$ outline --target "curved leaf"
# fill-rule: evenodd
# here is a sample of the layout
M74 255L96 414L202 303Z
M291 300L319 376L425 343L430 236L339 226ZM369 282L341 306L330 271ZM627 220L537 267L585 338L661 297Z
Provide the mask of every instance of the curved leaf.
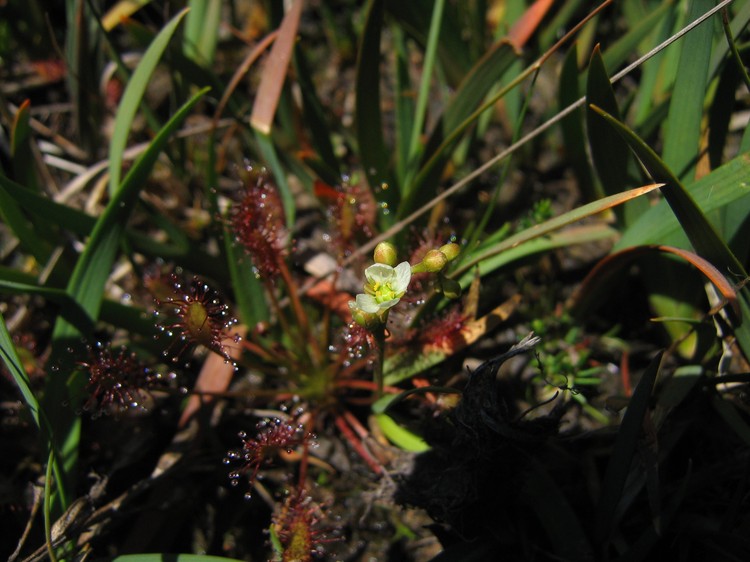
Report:
M602 109L592 105L591 108L605 119L623 136L630 147L656 181L663 183L661 191L698 254L708 259L718 267L746 277L743 266L731 252L690 194L657 154L629 128Z
M741 315L737 293L733 284L715 267L708 261L694 253L675 247L660 245L643 246L631 247L608 256L599 262L589 273L571 298L571 306L577 316L582 317L590 312L606 294L611 294L611 288L610 281L622 274L623 269L629 265L633 260L647 253L660 252L675 255L689 262L705 276L714 285L737 316Z
M160 31L144 54L138 66L131 77L124 91L117 112L109 152L109 191L112 195L121 187L120 182L123 157L132 123L152 75L163 53L182 18L187 14L188 10L183 9Z

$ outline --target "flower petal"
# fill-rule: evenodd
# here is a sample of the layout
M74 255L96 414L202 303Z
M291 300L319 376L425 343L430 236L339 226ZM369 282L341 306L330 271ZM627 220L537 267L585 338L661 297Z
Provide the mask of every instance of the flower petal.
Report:
M400 297L383 302L377 304L379 306L381 311L384 311L394 306L400 301Z
M381 309L381 304L379 304L373 296L365 294L359 294L356 296L355 307L362 311L373 314L379 312Z
M381 284L390 282L395 278L394 268L386 264L375 263L367 268L365 271L365 276L368 283L372 285L377 284Z
M396 266L394 271L395 275L395 279L392 283L393 290L401 295L405 293L408 287L411 277L411 265L407 262L402 262Z

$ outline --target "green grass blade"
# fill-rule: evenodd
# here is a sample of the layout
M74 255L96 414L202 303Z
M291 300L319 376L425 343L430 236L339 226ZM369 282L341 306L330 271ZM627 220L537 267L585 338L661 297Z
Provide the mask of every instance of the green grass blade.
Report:
M91 333L94 328L94 324L91 318L77 302L64 290L4 279L0 272L0 293L24 295L38 295L53 303L57 304L60 308L60 315L81 333Z
M586 121L590 149L595 168L602 185L605 194L609 195L623 191L629 186L638 183L627 176L630 165L631 154L625 141L593 112L587 110ZM621 121L619 110L606 68L597 46L591 56L588 75L586 96L587 102L601 107Z
M594 107L626 140L633 151L656 181L664 183L661 191L693 247L698 254L708 260L722 272L743 279L748 277L744 267L720 236L714 226L709 222L704 213L690 194L653 150L627 127L599 108ZM750 355L750 323L742 321L750 314L750 290L745 286L740 292L740 304L742 315L732 319L735 325L734 332L744 353ZM747 177L740 185L747 185Z
M466 269L475 264L481 276L487 275L511 264L532 256L548 252L560 248L567 248L579 244L616 239L619 233L613 228L603 225L588 225L581 227L527 239L517 244L508 244L504 241L489 249L482 251L482 259L478 262L470 257L471 263L458 269L456 278L463 289L468 289L474 276L474 271Z
M744 276L744 267L731 252L690 194L656 153L647 145L629 128L604 111L592 105L592 109L606 119L625 139L630 147L655 180L664 184L661 191L698 254L704 257L725 271Z
M99 562L242 562L233 558L225 558L221 556L210 556L206 554L170 554L157 553L153 554L125 554L109 558L98 558Z
M651 362L644 372L634 392L619 428L612 453L610 457L603 481L601 495L597 506L596 531L599 542L606 542L613 532L612 526L623 489L627 478L630 472L638 441L642 431L643 420L648 410L653 388L661 363L662 353L659 353Z
M750 154L742 154L686 188L696 204L706 215L713 214L719 210L741 206L743 199L750 198ZM667 201L663 200L650 208L634 223L624 233L613 249L615 251L631 246L659 243L669 240L669 244L686 247L689 242Z
M270 170L276 182L284 209L286 223L290 228L294 225L296 213L294 197L287 181L287 174L279 159L278 155L271 136L256 129L255 134L255 138L264 161Z
M0 209L6 210L5 197L11 197L13 205L18 205L36 218L52 222L80 236L87 236L93 227L96 219L83 212L59 203L43 195L13 181L0 173Z
M399 209L399 190L393 183L388 169L389 156L383 135L383 126L380 91L381 84L380 63L380 42L383 23L383 0L371 0L368 6L365 27L363 31L358 55L355 86L356 96L355 109L356 135L361 163L371 189L378 193L377 198L391 209ZM389 185L389 189L381 190L383 184Z
M673 89L665 131L663 158L665 165L675 172L677 176L684 180L693 180L700 142L704 100L708 83L711 48L714 34L711 22L706 22L694 29L683 39L675 84ZM714 6L713 0L691 0L688 17L689 23Z
M0 313L0 354L2 354L2 359L13 380L18 388L30 412L35 423L39 429L44 430L42 423L40 411L40 405L35 394L31 388L28 377L23 367L22 361L18 355L7 328L4 319Z
M34 228L10 193L10 189L17 184L0 173L0 218L18 239L22 248L34 257L38 264L42 266L46 263L50 255L51 248L37 233Z
M644 122L648 121L652 117L659 105L664 103L674 78L673 71L668 72L665 68L670 60L668 48L658 52L642 66L642 75L630 114L631 119L641 130ZM669 9L660 23L655 21L652 40L656 44L660 44L668 39L674 30L677 18L675 10ZM658 119L660 125L663 119Z
M30 102L28 99L21 103L14 117L11 130L10 149L11 153L13 174L16 180L30 187L38 189L38 179L36 175L36 170L30 144L31 140L30 115Z
M121 176L123 156L132 124L152 75L159 61L178 25L187 13L188 9L183 9L160 31L144 54L138 66L131 77L123 93L121 102L116 115L109 153L109 192L112 196L121 186Z
M105 284L110 272L127 219L138 199L138 195L159 155L169 138L187 116L189 112L209 89L205 89L200 91L178 110L159 132L146 150L132 167L94 227L89 241L76 266L68 286L68 291L95 320L97 316ZM74 334L62 323L56 324L54 337L68 337Z
M548 50L559 38L559 31L568 27L571 20L582 10L581 5L588 6L590 3L579 0L568 0L558 7L554 15L547 24L540 30L539 37L540 50Z
M340 165L334 151L331 139L331 132L327 122L325 111L316 91L304 50L298 44L295 48L293 61L302 98L302 107L304 120L310 133L310 140L316 152L316 157L324 163L330 176L321 179L335 185L341 181Z
M202 90L187 102L167 123L159 132L146 150L130 170L94 227L86 248L78 260L66 290L92 320L98 319L106 282L110 273L128 217L138 199L138 195L159 155L167 141L207 90ZM53 352L49 362L55 368L49 372L45 391L44 404L56 433L52 446L60 450L65 476L57 485L67 488L73 485L80 431L80 418L75 415L75 409L81 398L75 389L75 382L69 376L74 371L68 347L80 343L80 331L64 318L57 318L53 332ZM68 506L63 503L60 507L64 508Z
M36 220L56 225L82 238L89 236L96 223L96 218L82 211L62 204L12 181L0 174L0 209L7 194L13 199L12 204L17 204ZM157 241L152 237L136 230L126 229L125 234L133 249L145 255L170 260L193 271L210 271L213 278L223 281L228 277L227 269L221 260L183 242L184 237L180 236L176 242L164 243ZM161 222L171 234L179 231L174 225L167 226L165 217L160 217Z
M673 10L674 0L662 2L657 8L651 10L641 19L633 23L632 27L628 27L625 34L609 46L605 41L602 54L603 64L607 69L617 69L638 51L638 46L648 38L661 23L667 14ZM581 78L581 87L584 87L589 78L584 74Z
M18 389L35 423L40 431L43 441L52 445L52 436L51 427L37 397L32 389L27 375L24 369L2 315L0 313L0 356ZM67 504L68 500L65 484L61 479L62 473L57 454L52 452L55 448L51 446L49 456L50 464L58 482L58 493L63 504Z
M389 441L398 447L406 451L419 453L428 450L430 447L422 438L401 426L391 417L387 414L383 413L377 413L375 417L376 422Z
M446 14L442 21L441 37L437 45L441 69L450 87L456 87L470 69L476 54L472 55L471 43L478 43L483 46L485 38L482 27L472 29L472 37L468 41L463 30L470 28L460 16L466 15L473 5L468 8L460 3L449 2L446 6ZM411 0L407 2L397 1L387 1L386 7L389 14L407 34L415 39L423 46L427 45L431 18L433 12L434 0Z
M637 188L610 196L582 206L561 215L522 231L489 248L482 248L473 255L454 272L455 277L470 271L475 265L480 265L487 260L561 228L564 226L614 207L632 199L643 195L658 188L660 184L655 184Z
M481 103L485 96L518 58L518 54L512 45L505 41L498 41L488 52L469 72L448 104L444 113L431 134L424 152L427 159L409 189L409 197L399 206L399 216L406 216L432 197L445 165L450 160L451 152L467 129L476 123L479 117L519 83L518 79L503 88L489 99ZM530 68L521 75L528 75Z
M411 180L416 171L415 167L409 164L415 161L421 152L421 138L424 125L432 82L434 66L445 4L445 0L437 0L433 5L430 25L420 83L415 111L413 115L413 120L408 148L406 178L403 186L404 192L403 196L407 196Z
M214 61L218 39L222 2L214 0L190 0L188 4L189 10L186 19L183 40L183 54L205 67L211 67Z
M400 26L394 24L392 28L395 56L395 92L394 107L396 151L396 173L400 185L404 185L409 165L409 140L412 136L413 121L412 116L415 110L415 103L413 98L412 85L409 73L409 53L404 32Z
M645 8L647 12L627 27L627 32L619 39L604 49L603 57L605 66L609 68L617 68L629 58L656 28L660 25L666 15L675 8L675 0L666 0L655 6L651 5Z
M729 29L732 35L736 38L743 32L750 22L750 3L746 2L733 2L734 6L738 8L734 17L729 24ZM723 64L730 48L726 41L719 41L713 50L710 66L710 71L713 75L716 70Z
M601 187L596 181L593 175L586 150L586 141L583 128L582 109L578 108L561 121L561 131L563 135L565 154L574 171L585 202L589 202L599 199L605 195ZM576 102L581 96L578 85L578 70L577 66L578 52L575 43L567 54L563 63L560 74L558 101L560 109L565 108Z

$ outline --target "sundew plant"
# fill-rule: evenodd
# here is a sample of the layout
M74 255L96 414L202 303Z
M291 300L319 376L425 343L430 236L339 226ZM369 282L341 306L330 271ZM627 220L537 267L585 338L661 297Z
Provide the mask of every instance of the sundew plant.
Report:
M222 560L654 560L745 560L750 552L748 482L750 455L750 276L749 0L518 0L381 0L44 1L0 2L0 407L0 555L14 562L85 560L215 562Z

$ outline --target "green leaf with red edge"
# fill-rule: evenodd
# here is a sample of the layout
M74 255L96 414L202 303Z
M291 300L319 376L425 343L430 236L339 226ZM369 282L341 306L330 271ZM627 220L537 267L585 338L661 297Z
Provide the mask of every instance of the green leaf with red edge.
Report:
M743 266L720 237L714 227L707 219L690 194L655 152L627 126L597 106L592 105L591 109L600 115L621 134L637 157L639 158L654 180L663 184L661 191L698 254L712 262L718 267L746 277Z
M643 255L659 252L678 256L691 264L713 284L737 317L741 314L738 296L734 285L715 267L707 260L692 252L679 248L661 245L645 245L632 247L609 255L600 261L589 273L571 298L570 307L573 313L580 318L585 317L598 307L606 297L611 296L613 280L623 277L623 271L635 260Z
M592 106L593 110L600 114L605 119L624 137L631 149L641 161L654 179L664 183L661 191L692 245L698 254L709 261L722 272L744 279L748 276L743 266L719 235L688 191L652 149L645 143L629 128L599 108ZM750 357L750 323L743 323L742 319L750 315L750 292L746 285L739 293L741 315L732 319L735 325L734 332L745 355Z

